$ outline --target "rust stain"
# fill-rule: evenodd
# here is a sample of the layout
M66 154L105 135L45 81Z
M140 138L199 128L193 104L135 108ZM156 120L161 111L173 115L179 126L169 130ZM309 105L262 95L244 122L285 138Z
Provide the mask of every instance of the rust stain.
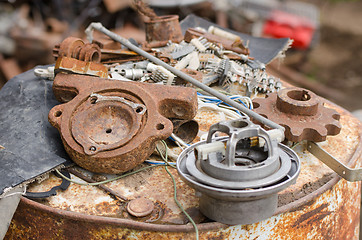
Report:
M312 224L319 221L329 214L331 214L331 211L323 211L328 205L329 204L325 203L320 206L316 208L309 212L300 215L296 222L292 225L293 228L298 226L301 225L308 224Z

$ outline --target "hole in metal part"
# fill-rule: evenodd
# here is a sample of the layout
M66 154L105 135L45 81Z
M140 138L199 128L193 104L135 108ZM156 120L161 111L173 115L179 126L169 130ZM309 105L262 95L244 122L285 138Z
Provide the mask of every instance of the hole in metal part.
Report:
M91 151L96 151L96 147L92 146L88 149Z
M248 123L244 121L240 120L238 121L234 121L230 124L234 127L237 128L243 128L249 125L248 124Z
M156 125L156 129L159 130L160 130L164 129L164 125L160 123Z
M90 99L91 104L95 104L97 102L98 98L96 96L92 96Z
M99 60L99 53L98 52L94 52L91 58L91 61L95 62Z
M294 100L301 101L307 101L311 99L311 97L307 91L303 90L292 90L294 91L289 91L287 94L288 97Z
M141 107L137 107L136 111L137 113L141 113L143 110L143 108Z
M54 115L56 117L60 117L62 115L62 111L59 110L55 112Z
M111 133L112 131L112 129L106 129L106 133Z
M255 109L261 106L260 105L260 104L255 102L251 103L253 104L253 109Z

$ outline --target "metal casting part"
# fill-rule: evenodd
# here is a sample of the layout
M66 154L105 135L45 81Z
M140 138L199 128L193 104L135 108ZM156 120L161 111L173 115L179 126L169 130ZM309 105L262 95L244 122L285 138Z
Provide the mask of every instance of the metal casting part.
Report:
M237 120L226 121L215 124L210 127L207 140L195 144L184 150L180 155L177 161L177 169L183 180L200 194L200 211L206 216L216 221L228 224L251 224L272 216L276 209L278 200L277 193L295 183L300 171L300 161L294 151L285 146L280 144L259 126L252 124L248 117L243 117ZM227 133L230 137L220 137L215 139L211 137L217 132ZM252 142L261 138L265 141L264 147L260 147ZM220 150L213 144L220 141L226 145L226 151L222 144ZM200 151L206 151L205 155ZM208 156L201 158L197 156ZM208 150L209 145L212 149Z
M94 100L93 104L100 103L98 102L105 101L114 101L123 103L130 106L131 107L140 115L141 115L145 113L147 109L145 105L129 101L124 98L116 96L105 96L98 94L93 93L93 94L90 95L90 98L93 102Z
M166 43L170 40L173 42L180 42L183 38L180 25L179 23L179 19L178 15L167 15L151 19L145 21L146 40L149 44Z
M154 151L156 140L165 139L172 134L172 122L167 118L192 119L197 111L197 98L196 91L190 88L167 86L153 84L134 82L115 81L94 77L58 73L55 78L53 86L53 92L59 101L67 103L56 106L49 111L49 121L60 132L65 149L73 161L87 170L104 173L121 173L129 170L141 163Z
M83 40L79 38L73 37L67 37L67 38L63 40L60 44L55 46L53 50L53 56L58 57L62 57L64 56L74 58L78 58L80 50L84 45L85 44Z
M103 27L101 23L91 23L87 29L86 28L86 33L89 40L92 41L93 38L92 35L93 30L95 29L103 33L108 36L115 41L119 42L131 50L145 57L156 64L162 66L176 75L197 87L214 96L218 98L231 106L236 108L251 117L272 128L280 129L283 134L284 128L281 126L263 117L249 109L238 103L230 99L226 96L218 91L211 88L189 76L189 75L183 72L172 67L166 63L144 51L131 43L130 41L114 33Z
M339 113L332 109L323 106L323 99L312 92L305 89L294 87L281 89L278 93L272 93L267 95L266 98L259 98L253 99L254 109L255 112L285 127L285 136L289 141L298 142L305 140L318 142L325 141L327 135L336 135L340 132L341 128L339 121L340 116Z
M101 51L100 47L96 44L92 43L85 43L82 39L74 37L69 37L65 39L64 38L63 42L58 45L55 46L53 50L53 56L57 58L60 57L65 57L74 58L82 61L91 62L95 62L99 63L101 59Z
M351 182L360 181L362 180L362 168L358 168L354 169L347 166L341 162L336 159L331 155L315 143L310 141L307 141L307 150L333 170L340 176L346 180Z

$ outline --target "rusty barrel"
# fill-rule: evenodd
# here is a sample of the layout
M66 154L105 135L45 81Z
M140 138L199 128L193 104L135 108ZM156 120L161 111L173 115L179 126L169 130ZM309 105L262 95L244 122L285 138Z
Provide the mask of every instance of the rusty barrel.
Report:
M174 203L172 182L163 167L155 167L135 175L106 184L110 188L129 199L145 198L155 204L151 214L141 217L132 216L127 211L127 203L119 199L113 198L102 190L96 187L88 186L80 186L72 183L66 191L58 191L58 195L39 201L34 201L23 197L11 223L5 239L195 239L194 230L192 226ZM198 200L193 189L189 187L179 178L175 169L169 169L176 179L178 199L197 224L200 234L200 239L352 239L358 239L360 219L360 182L348 182L342 179L306 150L303 142L293 148L301 159L302 169L297 182L280 193L279 196L277 212L270 218L254 224L231 226L208 220L198 210ZM351 167L361 166L362 138L361 123L348 112L332 103L326 102L327 107L333 108L341 114L342 131L336 136L329 136L320 146L342 162ZM210 125L220 120L220 115L208 111L199 111L195 119L199 122L200 130L206 132ZM48 179L40 183L34 183L29 186L30 191L44 191L55 185L59 184L61 180L51 174Z

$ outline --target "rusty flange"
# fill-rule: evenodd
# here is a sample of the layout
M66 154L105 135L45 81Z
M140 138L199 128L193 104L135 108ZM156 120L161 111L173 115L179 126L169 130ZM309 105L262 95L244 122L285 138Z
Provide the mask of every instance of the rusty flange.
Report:
M290 141L297 142L304 140L319 142L326 140L326 135L336 135L340 132L341 128L339 121L340 115L335 110L327 108L323 106L323 100L311 91L305 89L294 87L281 89L278 93L272 93L266 96L266 98L258 98L253 100L254 107L254 111L267 118L285 127L285 138Z
M65 148L72 160L82 167L93 172L112 173L121 173L129 170L141 163L154 151L156 141L170 136L173 128L171 121L167 118L192 119L197 113L197 98L196 91L190 88L167 86L152 84L133 82L113 81L96 77L58 73L55 78L53 86L53 92L58 100L67 103L55 106L49 113L49 121L60 133Z
M93 43L85 43L82 39L74 37L69 37L65 39L60 44L55 46L53 50L53 56L57 58L60 57L66 57L73 58L84 61L89 62L100 62L101 58L101 50L99 46L97 44Z

